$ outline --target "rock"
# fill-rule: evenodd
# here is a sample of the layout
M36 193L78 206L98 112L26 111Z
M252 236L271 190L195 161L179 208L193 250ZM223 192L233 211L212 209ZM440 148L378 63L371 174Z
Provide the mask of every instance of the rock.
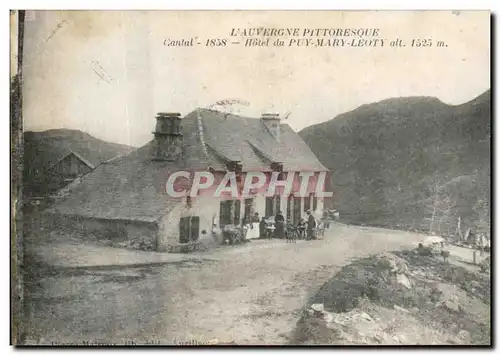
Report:
M491 260L489 255L488 257L487 257L479 263L479 268L480 266L481 271L485 272L489 272L490 270Z
M395 305L394 304L394 309L400 311L407 313L411 313L410 311L402 307Z
M374 320L368 315L368 314L364 312L361 312L358 314L358 318L365 320L370 322Z
M312 304L310 308L315 311L318 312L323 313L324 311L324 304Z
M401 333L398 337L400 343L404 344L408 344L409 343L407 338L402 334Z
M402 273L398 273L396 276L396 279L397 283L401 284L405 287L409 289L413 288L412 287L411 283L407 276L406 275Z
M392 338L393 341L397 343L401 343L401 340L397 337L399 336L394 335Z
M446 308L452 311L459 312L461 308L460 306L458 297L455 294L444 301L443 304Z
M378 264L380 267L384 267L394 273L400 273L404 274L408 273L408 268L406 262L401 258L393 254L388 252L383 252L385 253L380 254L377 258L379 262Z
M328 312L325 312L323 315L323 319L324 319L326 323L330 323L333 322L334 318L332 314Z
M340 324L335 321L333 319L332 322L328 322L327 321L326 326L328 329L337 330L338 324Z
M470 342L471 340L471 336L469 332L465 330L461 330L458 334L457 336L461 341L466 342Z
M109 247L113 246L113 241L109 240L104 240L103 242L102 240L102 244L103 246L107 246Z

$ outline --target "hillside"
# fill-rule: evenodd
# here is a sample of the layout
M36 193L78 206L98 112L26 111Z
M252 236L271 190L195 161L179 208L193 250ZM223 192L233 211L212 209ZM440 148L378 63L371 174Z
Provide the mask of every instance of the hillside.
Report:
M24 133L24 153L23 182L25 195L38 194L44 194L48 188L47 184L46 172L49 167L71 151L77 153L91 163L92 165L97 166L105 161L131 152L134 148L125 145L103 141L92 136L87 133L78 130L60 129L53 129L41 132L33 132L29 131Z
M466 227L479 224L489 224L490 177L490 131L491 117L490 90L463 105L452 106L430 97L393 98L362 106L352 111L340 115L329 121L308 127L299 133L325 166L332 170L332 181L335 193L334 204L347 222L394 227L429 229L434 204L437 208L432 229L441 228L443 233L456 227L459 215Z
M387 252L355 260L334 274L308 301L299 319L291 344L296 345L474 345L487 346L491 344L491 285L489 264L485 261L484 268L470 266L451 250L452 258L445 263L439 255L428 254L424 255L418 249L401 251Z

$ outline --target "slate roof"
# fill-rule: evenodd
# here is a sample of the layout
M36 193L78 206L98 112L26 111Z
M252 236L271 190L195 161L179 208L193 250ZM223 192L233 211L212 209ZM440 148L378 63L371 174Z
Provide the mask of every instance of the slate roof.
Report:
M182 119L183 145L183 158L179 163L156 161L152 160L153 152L153 141L127 155L102 164L92 172L83 177L82 182L66 197L48 211L51 212L100 218L135 220L153 222L170 211L179 203L179 199L170 197L165 192L165 184L170 173L180 170L206 170L210 168L220 171L226 170L226 163L232 160L241 162L244 171L272 171L270 164L274 161L283 163L283 171L327 171L300 137L286 124L280 124L280 141L278 142L260 119L237 116L206 109L197 109Z

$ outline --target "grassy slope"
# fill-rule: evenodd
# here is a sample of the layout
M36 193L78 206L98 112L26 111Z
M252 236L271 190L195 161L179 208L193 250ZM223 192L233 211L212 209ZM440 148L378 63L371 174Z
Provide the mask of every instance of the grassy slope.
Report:
M451 193L454 204L450 219L454 224L458 215L472 223L478 219L474 206L482 199L488 205L490 192L490 91L469 102L458 106L449 106L434 98L422 97L396 98L362 106L352 111L339 115L333 120L309 127L299 133L326 167L332 169L332 178L335 191L334 204L348 222L394 227L398 225L428 228L428 223L424 219L430 212L428 207L433 187L437 182L441 184L450 182L444 192Z

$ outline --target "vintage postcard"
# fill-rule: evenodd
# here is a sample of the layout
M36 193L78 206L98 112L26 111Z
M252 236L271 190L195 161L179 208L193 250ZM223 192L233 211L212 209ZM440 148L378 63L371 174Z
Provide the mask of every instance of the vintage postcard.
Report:
M213 346L218 345L491 345L490 217L491 181L490 11L11 11L12 263L12 343L18 345L86 346L133 345Z

